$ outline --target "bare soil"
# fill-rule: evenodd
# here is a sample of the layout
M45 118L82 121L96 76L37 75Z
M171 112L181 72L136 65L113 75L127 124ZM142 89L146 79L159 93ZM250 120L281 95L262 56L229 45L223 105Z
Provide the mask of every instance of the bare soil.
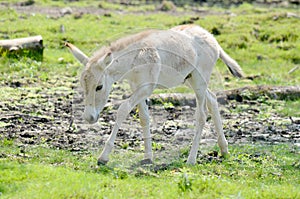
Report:
M22 88L22 84L15 82L7 85L22 92L20 99L13 99L0 102L0 139L13 139L18 146L39 145L45 145L55 148L81 152L101 149L110 133L115 120L116 111L119 105L126 96L126 90L116 85L111 95L108 105L104 110L98 123L93 125L87 124L81 117L83 110L83 96L79 89L61 90L55 90L47 89L34 91ZM224 124L224 132L230 144L256 143L267 144L291 143L300 146L300 119L285 117L271 110L277 104L269 104L267 94L260 94L260 98L252 99L248 96L244 96L239 92L246 89L248 93L257 93L254 89L247 88L230 91L218 92L218 98L222 104L220 109ZM153 95L149 101L150 107L152 136L155 150L165 152L184 148L190 145L194 132L195 120L194 122L195 104L193 95L172 95ZM119 131L116 143L116 150L123 149L141 151L142 142L139 121L135 109L130 115ZM209 117L202 136L202 146L216 145L216 135L212 122ZM75 88L78 83L73 83ZM300 93L298 87L297 96Z

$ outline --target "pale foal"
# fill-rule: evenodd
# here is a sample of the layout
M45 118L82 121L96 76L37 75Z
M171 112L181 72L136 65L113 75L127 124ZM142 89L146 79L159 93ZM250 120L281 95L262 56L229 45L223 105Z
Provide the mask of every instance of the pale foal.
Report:
M222 155L228 155L228 145L223 132L221 119L218 108L216 97L212 92L208 90L208 83L214 66L218 58L221 58L228 67L233 75L239 77L243 76L242 70L238 64L224 52L213 36L201 27L193 25L176 26L169 30L150 30L135 34L118 40L107 47L103 47L90 58L89 58L72 44L66 43L73 54L85 67L80 80L84 92L85 102L85 108L83 116L89 123L96 123L101 112L108 99L113 83L123 79L127 79L131 87L132 95L121 104L117 111L116 120L111 133L98 160L98 164L106 164L109 160L109 155L112 151L117 134L121 124L134 107L138 106L145 151L144 158L144 162L152 162L153 158L149 120L149 114L148 107L145 101L152 93L155 88L162 87L170 88L185 83L194 90L196 97L197 104L196 115L196 130L187 162L189 164L195 164L202 131L206 120L206 106L210 112L218 135L218 144L221 150Z

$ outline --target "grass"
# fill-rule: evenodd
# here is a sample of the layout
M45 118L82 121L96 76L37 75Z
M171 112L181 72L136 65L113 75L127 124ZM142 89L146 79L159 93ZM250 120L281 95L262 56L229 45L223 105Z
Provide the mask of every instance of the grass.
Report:
M289 100L284 102L284 106L280 109L279 108L279 112L283 115L290 116L300 117L299 106L299 100L297 101L298 100L293 101Z
M160 12L143 14L118 14L110 7L111 16L86 14L77 20L72 14L59 18L54 18L39 14L32 15L20 14L11 9L0 10L2 16L0 39L24 37L39 34L43 36L45 48L43 62L38 62L25 58L13 60L3 56L0 60L0 79L1 85L5 85L9 82L20 81L26 85L32 85L38 83L48 86L50 79L57 78L61 84L74 81L82 68L63 45L65 40L75 44L89 56L101 46L125 35L149 28L167 29L183 22L196 15L189 12L180 11L176 14L172 14ZM221 45L232 57L238 61L247 76L253 76L255 80L244 79L240 80L232 77L224 63L219 60L211 77L210 88L215 91L219 91L246 86L267 85L300 85L300 69L289 74L289 71L299 65L300 37L299 33L298 19L294 17L287 17L288 12L299 14L298 9L258 8L248 4L231 8L228 10L237 16L226 15L221 8L210 8L224 14L218 16L213 15L201 16L195 23L213 32ZM193 91L185 87L181 86L168 90L159 90L155 93L168 92L175 92L188 93ZM297 100L286 105L294 104L290 108L300 106L300 102ZM13 97L0 94L1 100ZM61 25L64 25L66 31L63 33L59 31ZM2 93L11 88L3 86ZM40 1L36 3L44 5L51 2L44 2ZM90 0L89 3L96 3ZM52 3L60 3L56 1Z
M119 158L117 162L126 162L121 166L110 162L107 166L95 167L96 158L94 152L89 152L80 154L62 150L49 149L48 147L30 147L20 150L13 142L5 140L1 142L0 177L0 191L3 198L179 198L280 198L300 198L300 174L299 170L300 166L299 150L288 145L264 146L243 145L230 147L231 157L227 159L211 158L203 154L198 159L199 164L192 166L186 166L182 160L175 159L172 163L162 170L154 170L150 167L131 166L139 160L131 154L129 163L125 161L130 153L113 155L112 159Z
M299 149L289 145L264 146L256 145L230 145L231 157L227 159L209 156L209 151L204 151L198 158L199 165L191 166L184 165L187 149L183 149L180 159L175 159L162 169L157 171L152 167L141 167L136 165L142 155L138 153L127 151L113 154L108 166L96 166L97 151L85 151L78 153L50 148L46 145L17 148L18 144L12 140L5 139L0 141L0 198L7 198L300 198L300 168ZM78 75L82 68L63 45L64 41L68 40L76 45L88 55L92 54L95 50L121 36L148 28L167 29L198 15L187 10L174 13L153 13L154 6L130 7L102 2L101 6L109 11L111 16L86 14L77 20L73 14L59 18L55 18L40 14L20 14L11 9L0 9L1 21L0 39L10 39L41 34L43 36L45 48L43 62L38 62L25 57L12 60L4 55L0 58L0 98L3 103L12 103L26 96L21 103L28 104L39 103L39 92L49 93L58 91L71 92ZM218 61L209 86L214 90L223 90L245 86L268 85L300 85L300 70L288 73L293 68L300 64L300 34L299 19L287 16L287 12L300 13L296 8L283 9L277 8L260 8L247 4L238 7L233 7L226 10L236 15L225 14L225 10L220 8L205 8L206 10L219 11L220 15L201 16L195 23L213 32L221 45L232 57L238 61L248 76L258 76L253 80L245 79L239 80L232 77L224 64ZM262 106L264 112L259 117L266 119L269 112L277 112L283 116L300 117L299 112L300 100L282 101L268 99ZM42 0L35 3L42 6L67 6L63 1ZM99 6L99 1L77 1L67 5L74 6ZM166 90L159 90L154 92L176 92L187 93L192 92L184 86ZM138 13L119 14L115 11L120 9L130 10ZM66 32L59 32L60 25L64 25ZM139 14L141 10L151 11L149 13ZM237 111L244 111L245 107L239 106ZM9 124L0 122L0 128ZM12 88L19 83L20 87Z

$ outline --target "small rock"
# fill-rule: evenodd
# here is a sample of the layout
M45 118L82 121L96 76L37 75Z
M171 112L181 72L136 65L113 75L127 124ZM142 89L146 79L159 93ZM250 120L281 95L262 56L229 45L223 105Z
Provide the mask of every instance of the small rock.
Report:
M294 13L289 12L286 14L287 18L292 18L292 17L296 18L300 18L300 16Z
M296 117L290 117L291 122L295 124L300 124L300 118Z
M200 144L201 142L201 145L213 146L214 145L218 142L217 141L216 139L201 139Z
M176 140L180 142L184 141L191 140L192 134L189 130L180 130L176 131L176 132L174 136Z
M225 95L223 96L218 96L217 100L219 104L224 105L228 104L227 96Z
M158 10L163 11L167 11L176 10L176 8L175 4L171 1L164 0L158 8Z
M74 19L78 19L82 18L83 14L82 12L79 12L74 14Z
M295 143L294 144L297 148L298 146L300 150L300 143Z
M231 17L236 17L238 15L236 14L231 12L229 15Z
M58 62L61 63L65 62L64 61L64 59L65 58L62 57L58 58Z
M30 6L34 4L36 2L33 0L29 0L21 2L18 4L21 6Z
M264 59L265 58L261 55L257 55L257 60L259 60L259 61Z
M0 158L6 158L8 156L6 154L2 153L0 153Z
M112 14L110 13L104 13L104 15L102 16L108 17L112 17Z
M72 10L70 7L64 7L66 8L62 8L60 11L60 13L64 16L70 14L72 14L73 11Z
M64 25L60 25L60 31L61 33L65 33L65 26Z

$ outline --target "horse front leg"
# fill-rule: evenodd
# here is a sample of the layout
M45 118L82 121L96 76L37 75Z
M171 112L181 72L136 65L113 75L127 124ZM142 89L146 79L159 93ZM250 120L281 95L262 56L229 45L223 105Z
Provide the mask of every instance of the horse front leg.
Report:
M118 109L116 117L116 121L113 128L112 132L109 137L99 158L98 159L98 165L105 164L109 161L109 155L111 152L113 148L117 133L122 123L133 108L139 103L143 101L145 101L146 98L150 96L154 88L153 85L144 85L138 89L132 94L130 98L123 102Z
M153 159L152 147L151 138L150 127L149 112L148 107L145 100L138 104L139 116L140 121L142 129L142 133L144 142L144 151L145 149L144 159L142 162L142 164L147 164L152 163Z
M117 133L122 123L126 118L128 114L129 114L133 107L130 103L129 100L126 100L126 101L122 103L118 109L116 117L116 121L114 125L111 133L108 139L105 144L104 148L101 154L98 159L98 165L102 165L107 163L109 160L109 155L111 152L113 148Z

